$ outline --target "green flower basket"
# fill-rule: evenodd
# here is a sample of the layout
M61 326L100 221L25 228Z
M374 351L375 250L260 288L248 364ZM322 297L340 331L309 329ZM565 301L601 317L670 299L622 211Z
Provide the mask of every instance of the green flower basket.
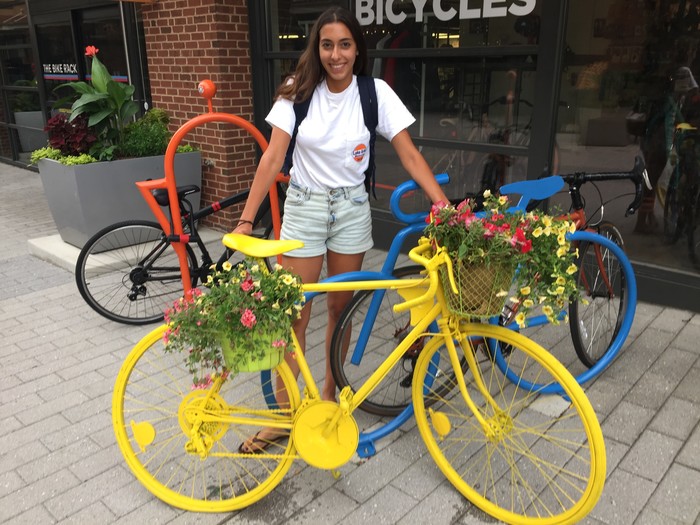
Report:
M508 295L498 293L509 290L514 276L515 268L508 264L501 265L493 264L489 266L482 264L467 264L462 261L453 261L453 268L455 280L459 293L455 295L450 284L447 268L443 267L440 271L448 309L453 313L462 317L473 317L486 318L500 315Z
M235 372L254 372L273 369L283 361L285 346L273 346L274 342L283 339L286 332L282 330L269 331L253 330L248 334L232 340L223 336L220 340L225 365L228 369Z

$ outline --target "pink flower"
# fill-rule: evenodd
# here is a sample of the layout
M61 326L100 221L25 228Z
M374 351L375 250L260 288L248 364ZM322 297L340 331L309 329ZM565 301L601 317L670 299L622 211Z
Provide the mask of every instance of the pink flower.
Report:
M253 297L258 300L261 300L263 295L261 291L258 291L253 294Z
M249 309L245 309L242 314L240 321L245 327L250 329L256 324L257 320L255 314Z
M272 342L272 346L276 348L282 348L286 347L286 343L284 340L280 339L281 340L276 340Z
M194 381L192 386L192 390L205 389L209 388L213 383L213 379L212 379L210 374L207 374L204 378L198 381L196 380Z
M241 283L241 288L244 292L248 292L252 290L254 287L252 280L248 278Z
M90 45L87 45L85 49L85 56L91 57L95 57L99 49L94 46Z

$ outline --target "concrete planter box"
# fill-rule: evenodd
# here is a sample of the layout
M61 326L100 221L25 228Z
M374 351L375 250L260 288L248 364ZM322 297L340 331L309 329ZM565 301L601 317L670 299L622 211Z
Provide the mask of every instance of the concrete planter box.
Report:
M156 220L137 188L134 182L150 179L164 178L164 155L69 166L47 159L40 160L38 166L42 182L52 216L63 241L79 248L83 246L90 237L103 228L116 222L132 219ZM175 172L178 186L196 184L201 188L201 152L196 152L178 153L175 158ZM196 211L200 206L200 193L188 197Z

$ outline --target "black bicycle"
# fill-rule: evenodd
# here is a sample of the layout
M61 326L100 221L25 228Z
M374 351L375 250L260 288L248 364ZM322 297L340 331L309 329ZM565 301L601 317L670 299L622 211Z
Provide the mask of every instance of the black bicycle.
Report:
M158 222L143 220L128 220L113 224L96 233L83 247L77 260L75 271L76 283L83 298L93 310L110 320L131 325L140 325L162 321L166 309L183 294L182 274L176 252L170 245L177 240L166 235ZM225 262L236 257L231 250L224 248L215 263L197 229L198 222L203 218L246 200L250 191L248 189L194 212L187 197L200 191L199 186L180 186L177 191L183 230L190 237L186 247L192 287L206 280L214 264L219 268ZM254 221L254 235L269 238L273 236L270 199L269 194L262 204ZM167 189L152 191L159 205L169 209ZM284 185L277 182L277 194L283 210Z
M698 129L686 123L682 123L676 126L674 142L678 157L664 196L664 240L669 244L674 244L685 234L687 238L688 255L695 268L700 272L700 133Z

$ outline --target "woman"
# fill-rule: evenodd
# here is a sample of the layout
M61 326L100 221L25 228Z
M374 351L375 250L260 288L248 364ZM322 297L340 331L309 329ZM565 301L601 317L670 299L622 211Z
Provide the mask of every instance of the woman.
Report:
M291 179L286 198L281 235L282 239L298 239L304 242L304 247L283 255L282 265L298 274L304 282L317 282L325 256L328 275L360 270L365 253L373 246L369 198L363 181L369 160L366 149L371 134L365 126L355 75L367 75L369 69L366 45L357 19L345 8L333 7L321 14L311 30L307 47L301 56L294 75L278 88L275 102L266 120L272 129L269 145L261 159L244 209L234 232L250 234L254 217L271 184L283 165L295 124L294 101L301 102L311 98L308 114L299 127L292 159ZM377 79L378 123L376 132L391 142L404 168L421 187L434 204L447 199L426 162L414 145L407 129L415 120L398 97L385 82ZM331 337L340 314L352 297L352 292L338 292L327 295L328 321L326 333L326 375L322 393L323 400L335 400L336 386L331 373L328 356ZM259 452L283 437L274 429L264 429L241 445L241 452ZM305 334L312 306L307 303L294 327L301 348L305 349ZM299 370L294 360L286 359L292 370L298 376ZM278 392L278 402L283 403L286 392Z

